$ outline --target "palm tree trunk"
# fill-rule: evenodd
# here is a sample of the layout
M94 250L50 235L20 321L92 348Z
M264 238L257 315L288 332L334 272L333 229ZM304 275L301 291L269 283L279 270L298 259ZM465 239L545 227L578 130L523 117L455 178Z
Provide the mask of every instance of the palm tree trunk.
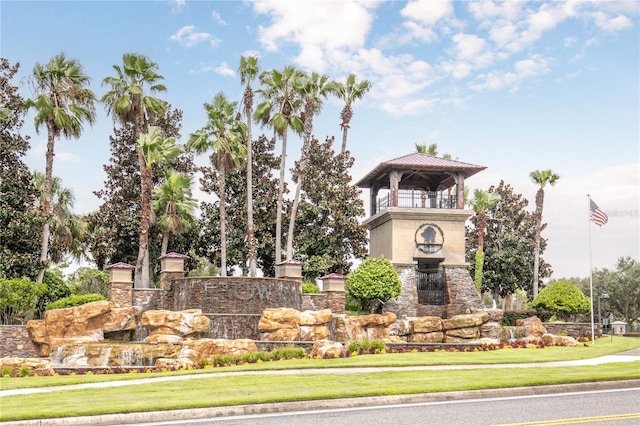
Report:
M226 198L225 194L226 186L226 171L223 161L220 170L220 187L219 200L220 204L219 208L220 216L221 248L220 252L221 258L221 277L227 277L226 252L226 210L225 206Z
M544 196L544 192L541 187L537 192L536 197L535 228L536 227L534 254L533 277L533 297L534 299L538 296L539 280L539 257L540 251L541 229L541 225L542 213Z
M282 260L282 230L282 219L283 199L284 185L286 161L287 128L284 129L282 136L282 150L280 168L280 173L278 193L276 222L275 261L276 265L280 264Z
M348 127L348 124L343 126L343 135L341 152L343 155L346 150L347 140Z
M169 237L169 232L163 232L163 237L161 249L161 256L162 256L166 255L168 247Z
M251 113L249 109L247 112L247 165L247 239L249 276L254 278L257 274L257 245L255 239L255 235L253 217L253 199L252 164L252 145L251 122Z
M151 168L146 166L145 160L142 153L138 153L138 158L141 169L141 193L142 197L141 204L141 219L139 233L139 251L136 263L136 279L135 286L142 288L150 288L150 282L148 256L148 237L150 225L150 209L151 187Z
M42 264L42 268L38 272L36 282L40 283L43 282L45 269L45 265L48 259L48 250L50 234L50 228L49 217L51 213L51 205L53 173L52 175L55 141L55 125L51 120L47 124L48 132L45 173L44 192L44 198L43 213L45 221L42 235L40 260Z

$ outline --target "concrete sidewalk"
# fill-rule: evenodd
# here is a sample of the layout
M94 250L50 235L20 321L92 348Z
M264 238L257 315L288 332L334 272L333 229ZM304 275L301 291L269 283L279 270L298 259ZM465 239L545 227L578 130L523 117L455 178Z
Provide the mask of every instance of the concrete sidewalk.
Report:
M214 417L320 409L341 408L423 402L432 402L456 399L466 399L581 391L626 388L637 388L640 392L640 379L634 380L527 387L423 394L319 400L206 408L76 417L72 418L43 419L13 422L2 422L3 426L68 425L118 425L191 420ZM592 359L538 363L474 365L415 366L407 367L382 367L303 369L237 372L222 372L138 379L98 383L69 385L40 388L0 390L0 397L71 390L115 387L219 377L258 375L291 375L375 373L389 371L414 371L551 367L574 366L640 361L640 348L633 350Z

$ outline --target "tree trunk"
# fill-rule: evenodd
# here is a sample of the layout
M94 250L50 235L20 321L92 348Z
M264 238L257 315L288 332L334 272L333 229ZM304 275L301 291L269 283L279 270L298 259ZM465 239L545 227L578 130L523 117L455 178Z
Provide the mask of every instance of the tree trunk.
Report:
M51 197L53 176L52 172L54 155L56 130L55 125L50 119L47 123L48 134L47 141L46 164L45 169L44 196L43 213L45 222L44 222L42 235L40 260L42 263L42 267L38 272L36 282L40 283L43 282L44 274L46 267L46 263L48 259L48 250L50 234Z
M219 200L220 204L219 208L220 216L221 248L220 254L221 256L221 277L227 277L226 252L226 210L225 206L226 198L225 192L226 188L226 172L224 162L222 162L220 169L220 187Z
M150 282L148 256L148 238L150 223L150 205L152 178L151 171L151 167L147 167L142 153L138 153L138 158L141 169L141 219L139 233L139 251L137 259L135 272L136 278L135 286L141 288L150 288Z
M163 237L161 249L161 256L162 256L166 255L168 247L169 237L169 232L163 232Z
M539 280L539 259L540 249L541 231L542 213L544 196L544 192L542 188L537 191L536 198L535 225L536 229L534 251L533 280L533 297L534 299L538 296Z
M343 135L341 152L343 155L346 150L347 138L348 128L348 124L346 124L343 128Z
M252 145L251 122L251 108L247 108L247 113L247 157L247 242L248 260L249 276L254 278L257 274L257 243L255 239L255 235L253 217L253 195L252 191L253 187L252 176Z
M282 260L282 230L282 219L283 199L284 185L286 161L287 130L286 128L285 128L282 135L282 150L280 166L280 173L278 193L276 222L275 261L276 265L280 264Z

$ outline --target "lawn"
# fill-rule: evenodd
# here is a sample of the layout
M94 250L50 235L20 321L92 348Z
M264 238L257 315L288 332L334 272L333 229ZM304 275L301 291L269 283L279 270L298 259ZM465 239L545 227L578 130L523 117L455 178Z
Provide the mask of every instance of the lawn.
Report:
M640 361L592 366L519 368L513 367L436 371L405 371L339 374L320 374L301 371L310 368L403 366L429 365L504 364L558 361L596 357L640 347L640 339L616 337L612 339L607 338L596 340L596 345L582 348L508 349L486 352L457 353L449 352L366 355L330 360L303 359L169 373L13 378L0 380L3 389L23 387L38 387L139 378L165 377L171 374L194 374L257 370L253 375L211 376L194 377L188 380L126 385L116 388L68 390L26 395L1 397L0 421L191 408L272 402L437 392L611 380L640 379ZM260 374L261 370L300 369L299 373L283 375Z

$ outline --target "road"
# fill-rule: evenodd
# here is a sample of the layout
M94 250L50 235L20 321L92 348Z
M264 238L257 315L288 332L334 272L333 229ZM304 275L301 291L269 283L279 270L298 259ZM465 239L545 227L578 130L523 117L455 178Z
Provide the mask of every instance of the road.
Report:
M212 425L217 426L280 426L285 425L332 426L365 424L386 425L420 426L491 425L581 425L587 424L624 426L640 424L640 388L619 389L522 396L512 396L476 399L352 408L305 411L204 419L196 421L190 420L143 424L147 426L175 425L188 426Z

